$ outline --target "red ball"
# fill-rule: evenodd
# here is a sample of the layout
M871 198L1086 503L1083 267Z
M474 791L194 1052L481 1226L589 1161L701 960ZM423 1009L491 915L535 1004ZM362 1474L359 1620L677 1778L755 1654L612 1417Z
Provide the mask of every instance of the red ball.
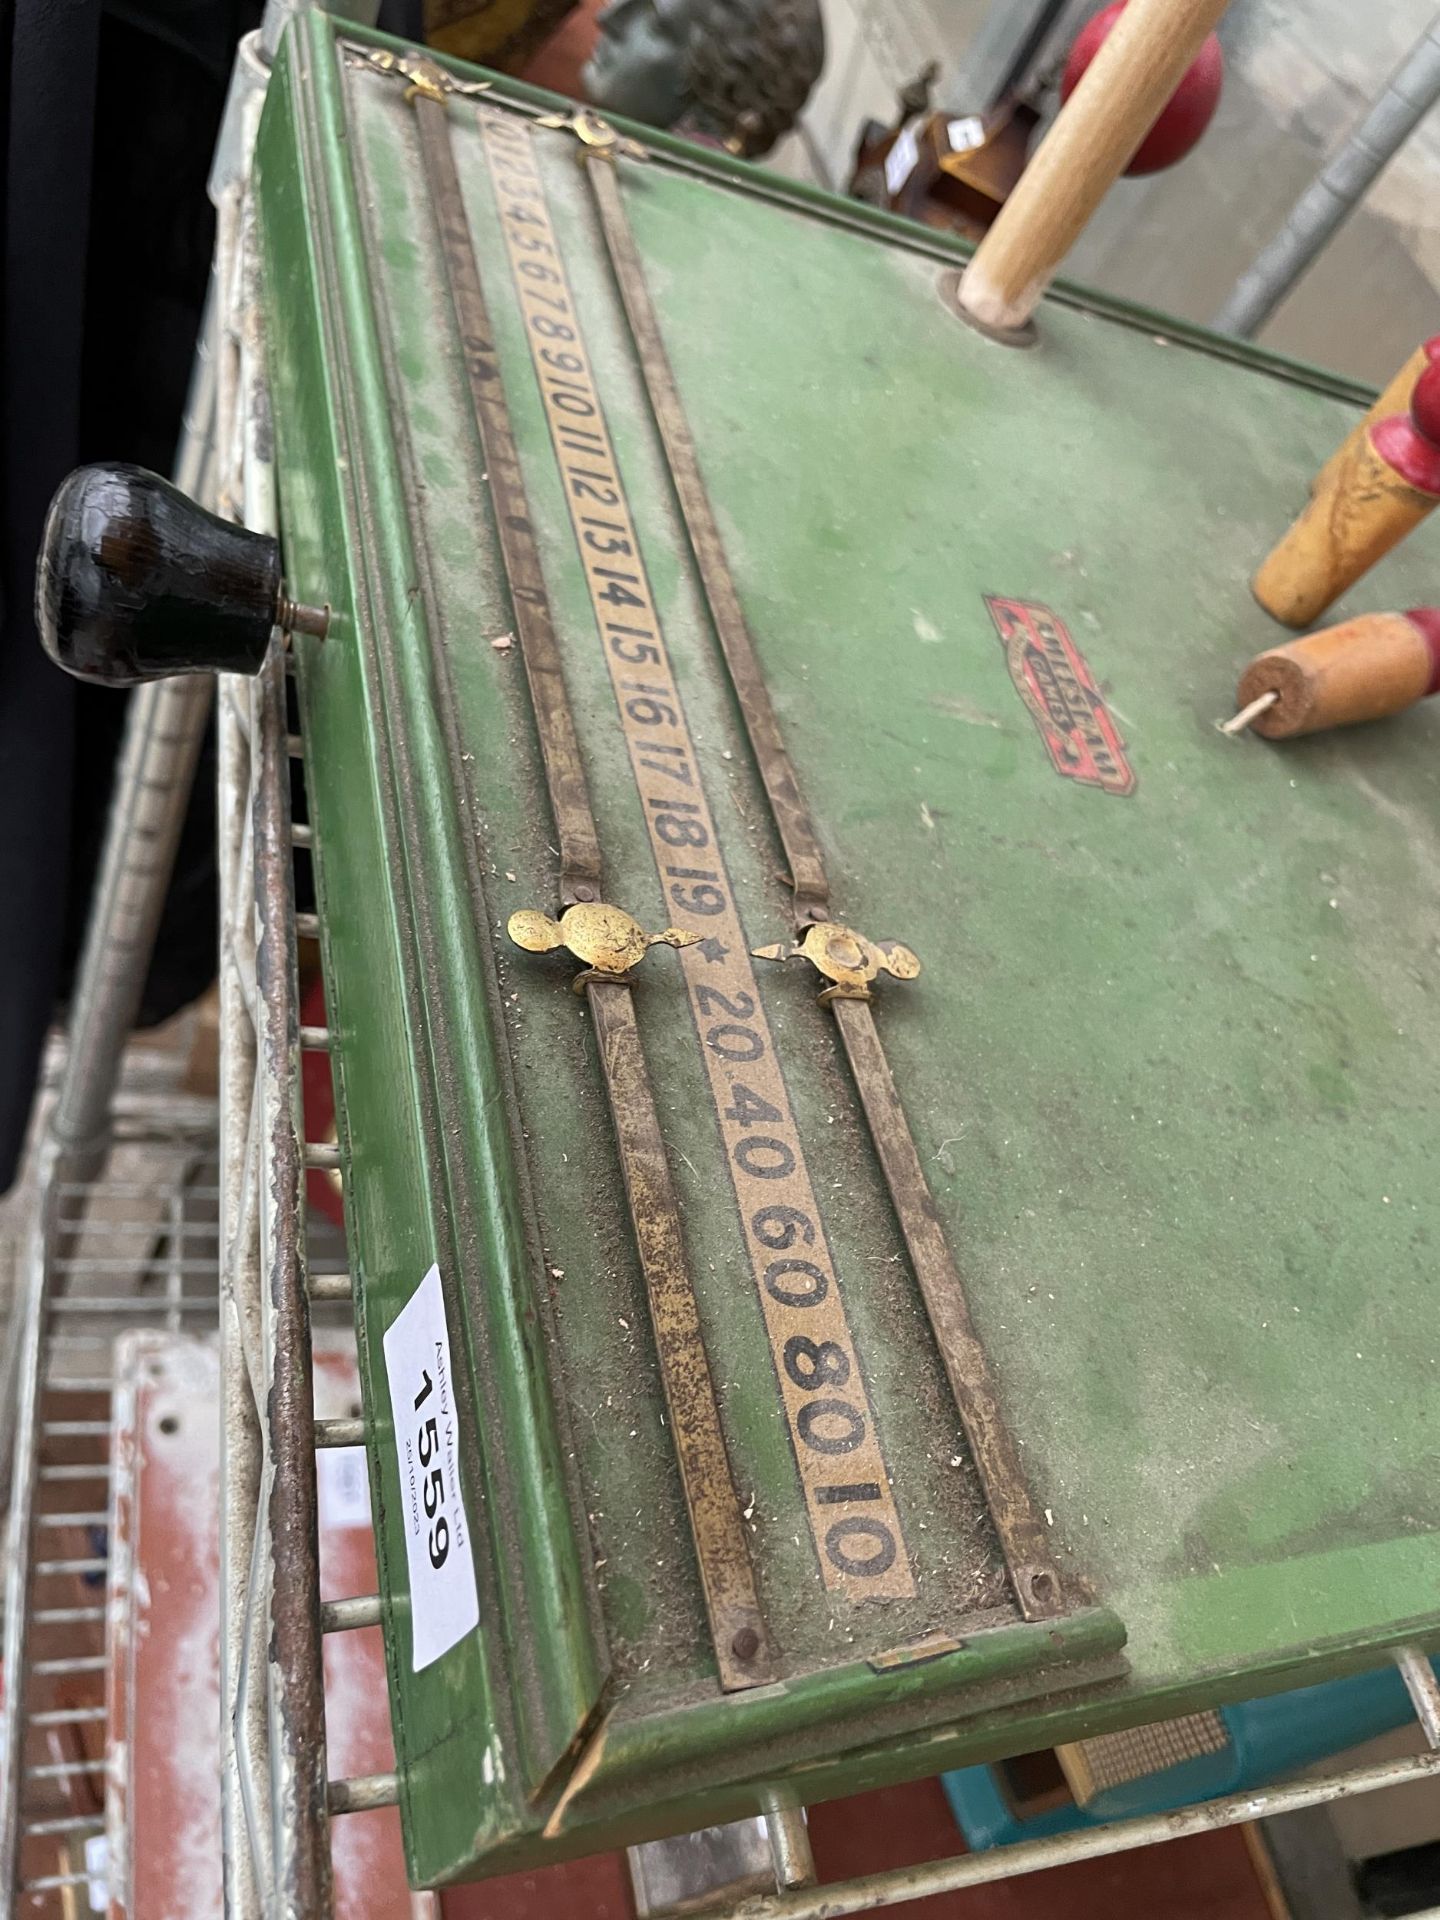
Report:
M1125 169L1128 175L1144 175L1172 166L1190 152L1202 137L1218 106L1223 83L1223 57L1218 37L1211 33ZM1115 0L1086 22L1070 50L1060 83L1061 102L1067 100L1128 1Z

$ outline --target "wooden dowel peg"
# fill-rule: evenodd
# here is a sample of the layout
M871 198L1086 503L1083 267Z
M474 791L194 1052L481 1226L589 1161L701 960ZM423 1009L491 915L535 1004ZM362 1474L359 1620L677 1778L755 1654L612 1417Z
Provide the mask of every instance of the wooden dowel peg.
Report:
M1294 628L1307 627L1440 504L1440 365L1425 369L1415 387L1408 412L1381 418L1350 442L1326 473L1305 510L1260 567L1251 584L1257 601L1275 618Z
M1313 494L1323 489L1338 471L1342 462L1351 455L1368 430L1381 419L1408 412L1416 384L1428 367L1440 360L1440 334L1423 342L1405 361L1361 420L1357 423L1318 473L1311 489Z
M1267 739L1281 739L1382 718L1399 712L1440 689L1440 608L1418 608L1405 612L1361 616L1257 655L1243 673L1235 694L1239 711L1223 730L1239 731L1242 722Z
M1237 735L1249 729L1262 714L1275 705L1279 698L1278 693L1272 689L1264 692L1249 702L1230 718L1216 723L1218 731L1228 736Z
M1002 333L1017 331L1029 320L1045 289L1106 192L1125 169L1226 8L1226 0L1130 0L1046 136L961 277L960 308L982 327Z

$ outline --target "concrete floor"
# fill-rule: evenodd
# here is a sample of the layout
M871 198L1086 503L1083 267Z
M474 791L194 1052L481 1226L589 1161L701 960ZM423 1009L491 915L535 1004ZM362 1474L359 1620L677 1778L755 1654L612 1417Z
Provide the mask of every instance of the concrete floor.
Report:
M1393 0L1357 7L1349 0L1234 0L1222 28L1228 67L1225 95L1215 123L1196 152L1172 173L1118 184L1074 252L1066 272L1098 286L1198 321L1208 321L1236 276L1282 221L1290 203L1345 135L1436 12L1431 0ZM1439 113L1419 129L1333 243L1259 337L1279 349L1378 383L1440 322L1440 125ZM941 99L967 109L981 103L1006 23L1025 10L992 0L825 0L829 50L826 68L806 115L805 140L788 142L781 165L843 185L857 128L864 117L892 118L895 90L931 57L942 63ZM1060 45L1094 6L1078 0L1067 17Z

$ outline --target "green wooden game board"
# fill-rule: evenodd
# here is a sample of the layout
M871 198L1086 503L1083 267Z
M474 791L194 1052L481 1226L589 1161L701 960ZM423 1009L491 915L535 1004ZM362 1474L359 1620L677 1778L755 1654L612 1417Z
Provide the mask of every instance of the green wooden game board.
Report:
M427 1882L545 1860L754 1812L767 1791L805 1801L1325 1677L1440 1633L1433 1278L1440 1031L1434 1008L1440 720L1433 710L1280 748L1216 733L1243 663L1277 637L1246 582L1366 396L1334 379L1069 289L1047 298L1029 350L995 345L955 315L956 250L942 237L662 138L599 151L518 85L400 69L392 45L312 14L284 47L260 132L258 183L287 585L334 610L326 640L297 639L402 1801L412 1874ZM732 582L830 882L827 918L919 955L919 978L879 977L871 1009L928 1192L908 1196L958 1268L1029 1503L1000 1512L976 1462L840 1038L864 1001L827 1009L806 960L753 961L744 949L792 942L796 897L657 420L655 376L606 243L605 191L633 246ZM595 1030L616 994L634 1014L730 1481L718 1497L759 1611L752 1673L709 1611ZM603 895L653 932L675 924L702 943L648 954L628 987L573 993L577 960L523 951L505 932L512 911L561 906L561 849L517 613L517 550L544 592L604 870ZM1349 610L1432 599L1433 539L1423 533L1376 570ZM475 397L502 406L514 463L481 444ZM454 287L468 247L486 311L483 336ZM1006 1538L1049 1572L1022 1595ZM448 153L460 211L436 193Z

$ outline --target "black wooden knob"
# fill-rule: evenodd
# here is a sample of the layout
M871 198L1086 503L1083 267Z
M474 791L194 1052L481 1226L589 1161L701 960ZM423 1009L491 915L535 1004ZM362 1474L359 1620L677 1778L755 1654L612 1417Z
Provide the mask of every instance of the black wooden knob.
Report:
M279 542L219 519L155 474L135 465L81 466L63 481L49 509L37 569L36 618L44 648L60 667L84 680L123 685L211 669L252 675L258 671L283 608Z

